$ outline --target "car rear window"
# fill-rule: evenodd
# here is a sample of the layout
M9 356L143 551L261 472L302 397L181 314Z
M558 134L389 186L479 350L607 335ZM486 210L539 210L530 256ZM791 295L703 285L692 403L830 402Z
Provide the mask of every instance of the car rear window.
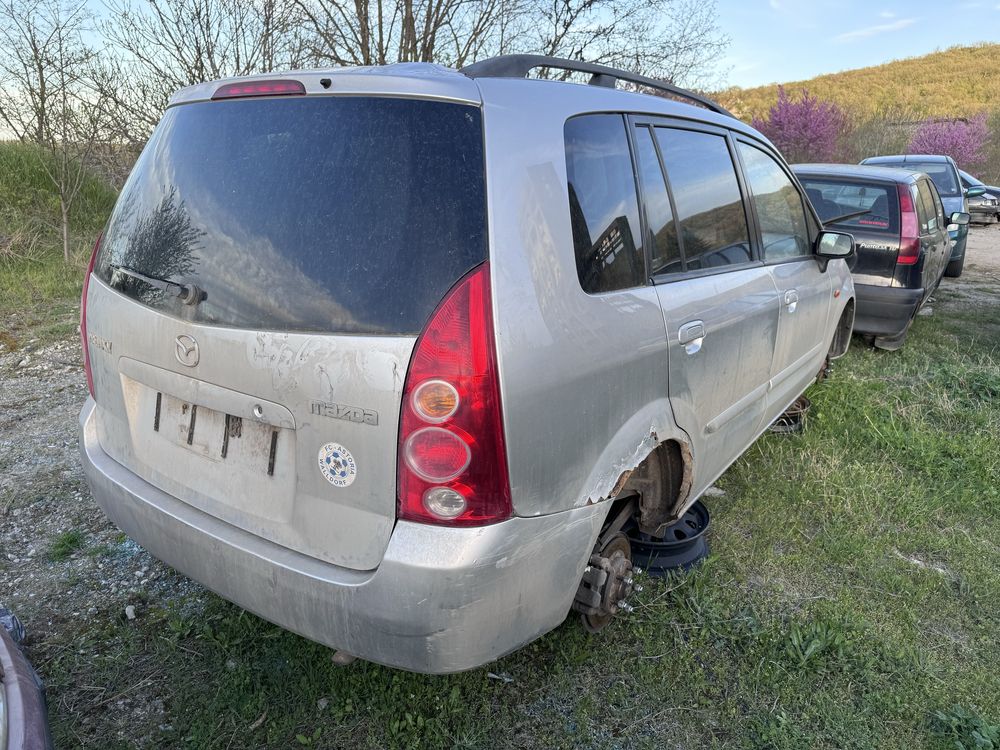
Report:
M454 281L487 257L482 129L479 108L460 104L406 99L334 96L216 101L181 105L168 110L129 177L110 220L96 267L98 276L120 291L158 310L203 323L255 329L374 334L416 334ZM148 278L198 286L206 295L196 306L185 305L171 288L159 289Z
M898 198L895 184L890 184L817 178L799 175L800 180L811 202L825 225L850 230L861 230L878 233L899 234L899 219ZM828 224L829 220L858 211L866 211L861 215Z

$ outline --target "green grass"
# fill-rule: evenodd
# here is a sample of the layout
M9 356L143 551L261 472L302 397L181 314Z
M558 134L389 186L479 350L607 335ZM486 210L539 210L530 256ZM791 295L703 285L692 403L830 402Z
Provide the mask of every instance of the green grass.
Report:
M151 712L131 730L156 747L298 747L420 748L429 747L864 749L895 750L997 748L1000 703L1000 301L961 308L943 288L933 318L918 318L906 347L898 353L873 352L856 340L829 380L809 392L814 404L807 430L800 436L765 435L720 481L727 495L712 500L712 556L700 570L666 581L648 582L637 611L597 637L585 634L574 618L534 644L483 669L444 678L409 674L361 662L345 668L331 666L330 652L209 595L207 603L146 599L136 621L126 621L117 609L90 617L88 628L46 643L43 650L56 745L123 746L114 717L101 709L110 698L151 693L165 700L163 713Z
M75 552L83 547L85 543L85 538L83 533L77 529L72 529L58 535L53 541L49 550L49 559L52 561L60 561L69 557Z
M0 142L0 338L6 346L17 347L28 337L45 341L59 338L74 330L77 324L83 273L95 240L112 209L116 195L112 188L96 176L89 176L73 204L70 215L71 237L71 258L68 264L62 257L59 204L52 184L44 168L45 154L34 146L13 142Z

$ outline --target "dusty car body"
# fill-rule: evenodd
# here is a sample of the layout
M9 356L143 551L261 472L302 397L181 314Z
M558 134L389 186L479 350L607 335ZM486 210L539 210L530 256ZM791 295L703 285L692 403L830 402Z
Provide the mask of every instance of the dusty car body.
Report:
M927 175L906 170L883 167L834 164L799 164L792 166L825 226L852 234L856 241L856 254L849 262L854 279L857 304L854 331L873 336L876 347L893 350L902 346L913 319L939 284L950 260L951 248L948 226L955 221L968 222L968 215L946 216L935 185Z
M98 503L118 525L155 555L234 602L293 631L362 658L415 671L441 673L472 668L514 650L558 625L572 608L603 619L616 613L632 588L629 558L617 532L627 516L655 534L691 504L849 343L854 305L849 236L824 232L789 169L761 134L686 91L703 108L607 86L628 73L543 57L540 64L581 68L594 75L592 86L525 78L538 59L518 56L489 61L462 72L424 64L295 73L202 84L177 93L120 197L88 275L82 329L93 391L80 416L80 443L86 475Z

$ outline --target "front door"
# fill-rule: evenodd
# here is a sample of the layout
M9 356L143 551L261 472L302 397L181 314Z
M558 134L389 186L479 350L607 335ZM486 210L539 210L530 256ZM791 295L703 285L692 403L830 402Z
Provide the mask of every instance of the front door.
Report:
M741 140L738 148L760 233L763 256L777 293L780 317L765 418L773 422L819 373L827 353L830 327L828 323L833 292L831 277L813 253L813 239L817 231L812 227L797 185L775 157L761 147Z
M761 427L778 325L778 302L770 275L753 251L743 195L734 164L730 138L722 130L640 123L635 129L636 154L644 198L644 210L650 235L651 269L668 336L668 394L675 420L691 439L694 461L693 493L700 493L748 447Z

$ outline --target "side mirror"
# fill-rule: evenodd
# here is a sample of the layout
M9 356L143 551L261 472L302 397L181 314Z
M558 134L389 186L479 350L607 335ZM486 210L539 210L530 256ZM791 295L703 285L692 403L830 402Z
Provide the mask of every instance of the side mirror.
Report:
M982 187L971 187L965 190L965 197L976 197L984 195L986 193L986 189Z
M852 234L824 230L818 235L815 246L815 254L820 258L828 260L849 258L855 254L855 240Z
M954 225L969 225L971 217L969 213L963 212L953 212L949 218L949 224Z

